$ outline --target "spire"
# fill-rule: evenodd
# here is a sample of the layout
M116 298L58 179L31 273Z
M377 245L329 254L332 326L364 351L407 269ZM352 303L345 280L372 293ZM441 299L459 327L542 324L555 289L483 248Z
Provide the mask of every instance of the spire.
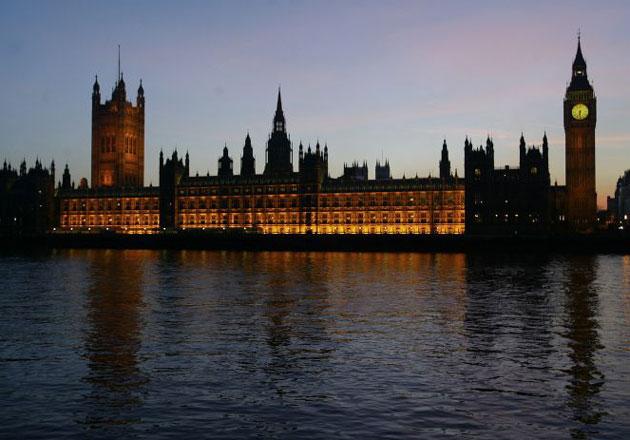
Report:
M93 92L95 95L100 93L100 86L98 82L98 77L99 76L95 75L95 81L93 87Z
M573 69L574 71L581 70L585 71L586 69L586 63L582 53L581 46L581 31L578 31L578 42L577 51L573 64Z
M98 105L100 104L100 86L98 82L98 77L99 76L95 75L95 81L93 85L92 101L93 109Z
M120 48L120 44L118 44L118 76L117 81L119 81L122 79L121 68L121 63Z
M280 113L281 115L283 112L282 108L281 95L281 89L279 85L278 92L277 103L276 114Z
M569 89L575 91L582 90L591 91L593 86L589 83L587 73L587 67L586 62L582 53L581 44L581 36L578 32L578 40L577 51L572 66L572 76Z
M275 114L274 119L274 132L279 132L277 131L284 132L285 130L285 118L283 113L281 97L281 91L279 86L278 90L277 105Z

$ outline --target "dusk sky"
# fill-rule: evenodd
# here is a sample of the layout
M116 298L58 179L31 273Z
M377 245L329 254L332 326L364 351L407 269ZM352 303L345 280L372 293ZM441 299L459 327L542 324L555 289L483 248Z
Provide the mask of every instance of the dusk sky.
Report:
M576 48L578 27L582 32L582 46L598 99L596 142L598 200L601 208L613 190L617 177L630 167L630 2L556 1L428 2L364 1L132 2L1 1L0 8L0 80L3 90L0 102L0 157L17 165L24 156L30 164L39 156L46 164L55 159L59 178L64 164L68 162L74 181L90 173L91 89L97 73L103 97L109 99L117 73L117 44L122 46L122 67L129 97L134 101L140 77L146 93L145 183L157 184L158 151L190 151L192 173L215 174L221 149L226 142L238 173L243 143L248 130L252 138L259 173L264 165L264 149L275 108L277 89L281 84L287 125L297 157L297 143L329 143L331 176L340 176L344 162L368 160L372 179L375 159L389 158L394 177L437 174L442 139L448 142L453 168L463 175L463 143L468 134L478 146L489 133L495 139L495 165L518 165L518 140L523 130L528 144L540 144L545 129L550 139L551 180L564 184L563 98Z

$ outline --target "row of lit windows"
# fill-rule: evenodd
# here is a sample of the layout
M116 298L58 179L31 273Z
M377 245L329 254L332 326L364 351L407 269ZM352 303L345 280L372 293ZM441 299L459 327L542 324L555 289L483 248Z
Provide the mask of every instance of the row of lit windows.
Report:
M178 195L183 196L212 195L263 194L272 194L287 195L296 194L299 188L298 185L279 186L277 185L265 185L264 184L249 186L217 186L185 187L179 189ZM385 196L403 197L418 191L413 189L406 190L388 191L369 189L362 191L352 192L322 193L321 198L328 197L332 198L345 197L368 196L373 197L378 195ZM463 197L463 190L454 189L453 191L447 191L445 195L450 196L456 194ZM427 189L429 193L445 194L445 192L436 188L435 190ZM424 192L420 192L419 196L424 197L428 196ZM310 186L305 189L309 190Z
M159 225L159 215L127 216L106 216L102 215L98 216L70 216L64 215L61 219L61 225L66 227L69 226L91 226L95 227L102 226L111 226L124 225L128 226L135 225Z
M252 224L294 224L305 223L299 221L299 215L257 215L253 217L254 221L252 223L252 216L248 215L241 216L237 214L232 215L224 215L220 216L214 215L180 215L178 220L181 225L207 224L214 225L242 224L247 225ZM380 223L407 223L411 224L416 223L426 224L431 222L426 216L420 217L415 217L411 216L405 217L399 214L389 216L385 214L378 216L375 215L367 216L360 214L356 216L347 215L345 216L333 216L321 215L319 219L318 223L323 224L349 224ZM451 212L433 218L433 223L444 223L448 224L457 223L464 223L464 218L463 213L455 214Z
M159 207L157 198L146 199L142 198L137 198L133 199L90 199L86 200L78 199L63 200L63 211L89 211L118 210L124 209L129 210L157 210Z
M242 199L238 198L222 198L198 199L180 200L178 205L179 209L238 209L242 208L247 209L252 207L261 209L266 208L286 208L290 207L297 208L299 204L297 197L283 198L255 198L252 204L249 198Z
M489 215L488 218L484 218L481 214L475 213L473 216L474 221L477 223L481 223L485 221L504 222L511 222L511 221L523 223L524 222L535 224L541 222L541 217L537 214L530 214L524 219L521 217L520 219L518 213L513 214L509 213L496 213L493 215ZM564 216L560 216L560 218L564 219Z
M299 201L298 197L281 197L277 198L273 197L257 197L252 201L248 198L213 197L213 198L203 198L179 199L178 209L238 209L243 208L247 209L251 207L260 208L274 208L299 207ZM418 199L412 197L405 199L398 197L386 197L380 198L372 197L367 200L363 198L321 198L318 206L324 208L331 207L335 208L339 207L392 206L427 206L427 199L422 198ZM448 196L442 201L441 205L452 206L456 199L459 205L462 202L459 197Z
M359 225L337 226L324 226L320 225L306 226L278 225L263 225L261 226L256 226L255 230L267 234L293 234L306 233L329 234L463 234L465 229L463 225L440 225L431 227L427 226L408 226L403 225L399 226L363 226ZM192 224L182 228L193 228L206 229L221 228L226 229L226 225L212 225Z
M197 188L193 187L189 188L184 188L179 190L179 195L183 196L188 195L207 195L240 194L249 194L253 193L260 194L264 193L267 194L276 194L297 193L298 189L298 185L284 186L264 186L260 185L253 188L249 186L239 187L207 187Z

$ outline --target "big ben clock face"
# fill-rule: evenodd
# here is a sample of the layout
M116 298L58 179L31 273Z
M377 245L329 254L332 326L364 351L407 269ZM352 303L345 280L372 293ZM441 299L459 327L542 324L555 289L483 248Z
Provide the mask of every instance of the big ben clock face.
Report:
M584 104L581 103L574 105L572 109L572 117L577 120L583 120L587 118L589 112L588 107Z

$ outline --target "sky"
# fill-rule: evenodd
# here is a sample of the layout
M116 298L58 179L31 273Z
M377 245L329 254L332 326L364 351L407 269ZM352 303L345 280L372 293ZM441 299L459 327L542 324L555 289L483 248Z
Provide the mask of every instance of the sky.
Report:
M0 158L12 163L56 160L58 173L68 162L74 181L90 174L91 93L94 76L98 74L103 99L109 98L117 75L117 45L121 44L121 60L128 96L134 100L141 77L146 95L145 183L158 183L158 151L190 151L192 172L216 174L218 158L226 142L237 171L247 131L252 137L258 173L264 168L264 150L275 109L277 90L281 85L287 127L295 146L328 142L331 176L341 175L344 162L368 160L372 178L376 159L389 159L394 177L437 175L442 140L447 139L453 169L463 176L463 144L467 135L479 146L489 133L495 140L495 166L518 166L518 141L522 131L528 144L540 145L544 131L549 135L551 180L564 184L563 98L581 29L583 51L598 100L596 142L598 205L603 206L617 179L630 164L630 2L624 1L349 1L126 1L0 1Z

